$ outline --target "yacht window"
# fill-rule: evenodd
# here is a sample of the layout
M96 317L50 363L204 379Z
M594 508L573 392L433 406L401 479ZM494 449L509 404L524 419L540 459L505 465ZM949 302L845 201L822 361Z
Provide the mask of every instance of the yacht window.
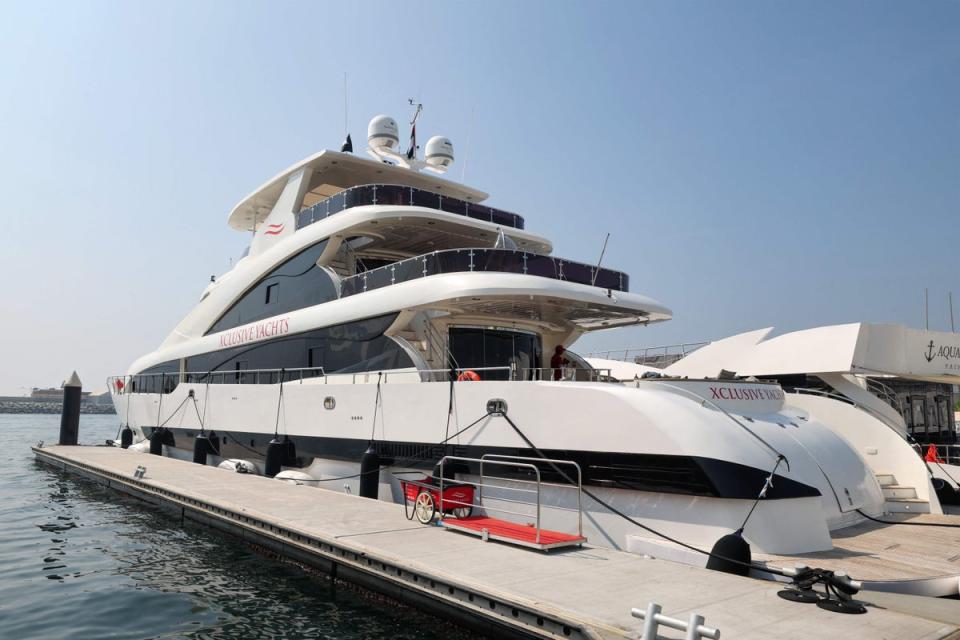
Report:
M278 297L279 283L274 283L266 286L266 293L265 304L272 304L277 302Z
M365 257L363 258L357 257L356 262L356 273L360 273L396 263L396 260Z
M285 336L264 342L192 356L187 361L187 370L194 373L188 377L190 382L207 382L204 372L219 371L227 372L225 376L210 376L210 383L276 383L279 377L276 373L240 373L246 369L272 370L287 369L286 380L300 379L302 368L323 368L324 373L371 371L414 367L413 363L405 351L391 338L382 334L396 320L396 313L293 335ZM303 377L319 376L319 371L303 371Z
M488 369L478 372L482 380L535 379L541 366L541 344L539 336L535 334L505 329L454 327L449 330L450 352L456 367L460 369Z
M337 287L330 274L316 263L326 246L325 240L302 251L277 267L253 286L217 320L206 334L215 333L290 311L327 302L338 297ZM279 294L279 285L282 281L284 285L285 293L281 301Z
M180 360L175 360L162 363L149 368L132 377L130 385L130 393L171 393L176 387L179 382L180 366Z

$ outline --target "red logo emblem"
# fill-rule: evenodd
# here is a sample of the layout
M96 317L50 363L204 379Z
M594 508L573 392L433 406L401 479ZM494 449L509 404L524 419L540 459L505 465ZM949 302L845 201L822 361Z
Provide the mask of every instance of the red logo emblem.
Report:
M285 225L282 223L278 224L274 224L268 225L267 230L263 233L266 235L279 235L283 230Z

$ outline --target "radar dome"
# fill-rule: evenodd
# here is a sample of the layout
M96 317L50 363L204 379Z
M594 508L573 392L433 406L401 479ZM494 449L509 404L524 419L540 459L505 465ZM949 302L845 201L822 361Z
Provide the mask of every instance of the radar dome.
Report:
M425 159L427 164L432 167L441 168L449 167L454 162L454 155L452 142L448 138L441 136L434 136L429 139L425 148Z
M399 128L397 122L391 117L384 115L378 115L371 120L368 126L368 142L372 149L384 148L391 149L395 147L399 144Z

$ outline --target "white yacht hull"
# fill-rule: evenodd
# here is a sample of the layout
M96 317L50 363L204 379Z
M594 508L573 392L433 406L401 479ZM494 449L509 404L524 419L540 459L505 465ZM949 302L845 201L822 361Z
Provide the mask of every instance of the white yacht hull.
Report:
M160 423L173 431L181 457L188 457L201 420L221 438L222 456L257 460L274 433L293 439L300 457L311 459L305 471L322 479L357 474L361 455L371 441L392 464L381 473L380 498L400 502L402 493L391 471L414 469L427 471L445 454L476 456L486 452L530 453L524 437L551 456L568 455L594 462L584 469L587 489L638 521L670 536L708 548L721 536L739 528L775 465L774 486L748 521L744 535L759 552L798 553L831 548L830 530L860 520L856 508L878 514L883 501L874 478L856 454L826 428L796 411L783 412L782 401L732 401L739 417L707 398L711 383L646 381L634 385L565 382L416 382L419 376L393 372L379 379L376 373L318 378L284 384L281 400L280 385L180 384L170 394L118 394L114 402L142 440ZM627 534L646 533L584 496L584 531L593 544L624 548ZM707 489L670 485L664 491L644 484L650 480L644 465L670 470L670 465L706 468ZM570 529L574 494L569 488L545 487L543 526ZM619 459L629 461L630 470L614 471L622 481L591 481ZM503 416L487 415L487 402L493 399L505 401L509 418L524 434L520 435ZM357 478L321 484L328 489L358 493ZM725 387L745 391L759 386L732 382ZM475 422L443 447L438 444ZM787 460L777 465L777 451ZM490 495L486 505L497 506Z

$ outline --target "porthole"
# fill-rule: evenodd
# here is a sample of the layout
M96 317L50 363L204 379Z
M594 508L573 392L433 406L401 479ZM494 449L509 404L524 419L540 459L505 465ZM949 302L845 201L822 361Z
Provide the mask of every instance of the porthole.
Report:
M336 405L335 397L329 396L324 398L323 405L325 409L330 410L334 409Z

